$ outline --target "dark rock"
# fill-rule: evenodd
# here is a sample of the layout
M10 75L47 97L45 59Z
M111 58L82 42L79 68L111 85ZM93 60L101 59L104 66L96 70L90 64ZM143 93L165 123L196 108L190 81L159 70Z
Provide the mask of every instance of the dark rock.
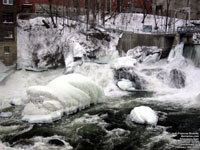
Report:
M92 150L99 149L97 150L103 149L102 139L105 138L106 134L105 130L98 126L94 124L88 124L83 126L79 129L77 133L77 130L75 131L78 135L72 143L69 143L73 145L73 147L77 147L74 149L79 149L79 150L83 149Z
M38 125L39 124L35 124L35 125L28 127L27 129L23 129L23 130L16 134L10 134L5 136L2 140L3 142L7 142L11 144L12 144L20 140L29 139L35 136L50 137L56 135L62 135L60 136L64 135L63 131L58 130L51 127Z
M164 81L168 79L168 77L167 72L163 71L160 71L157 75L156 77L161 80Z
M60 146L64 146L65 145L64 142L58 139L52 139L47 142L51 145Z
M26 71L37 72L44 72L49 70L47 69L43 69L30 67L29 68L25 68Z
M130 80L131 82L133 80L132 73L132 71L130 69L126 68L118 68L120 69L115 69L114 71L114 75L115 79L119 80L126 79Z
M170 71L170 80L171 86L177 88L181 88L185 87L185 82L186 78L185 74L181 71L176 69L174 69Z
M108 34L104 33L93 33L89 34L89 36L94 37L100 40L105 40L109 42L110 42L111 39L110 38Z
M50 66L49 69L55 69L61 66L64 66L65 65L64 56L62 52L62 48L58 46L57 47L57 51L56 49L55 53L49 53L41 58L48 64L45 66Z
M114 72L114 76L116 80L120 80L125 79L129 80L133 83L133 87L135 87L137 89L145 89L146 81L137 75L132 69L128 68L118 68L120 69L115 69Z

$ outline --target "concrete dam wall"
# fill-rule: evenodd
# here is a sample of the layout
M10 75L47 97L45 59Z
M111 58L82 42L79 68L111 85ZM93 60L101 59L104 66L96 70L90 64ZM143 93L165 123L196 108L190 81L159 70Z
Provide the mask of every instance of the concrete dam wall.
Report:
M134 33L124 32L122 36L119 41L117 49L119 50L121 56L122 54L123 56L123 52L127 52L127 50L131 49L138 46L156 46L163 49L163 52L162 57L164 58L168 56L169 52L171 49L173 45L175 38L176 35L174 34L142 34Z

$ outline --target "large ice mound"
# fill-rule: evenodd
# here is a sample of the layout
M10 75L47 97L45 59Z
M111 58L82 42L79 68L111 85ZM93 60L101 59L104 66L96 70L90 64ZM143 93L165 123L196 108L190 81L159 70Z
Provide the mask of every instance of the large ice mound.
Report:
M145 124L156 125L158 121L158 117L156 112L149 107L145 106L139 106L141 107L136 107L131 111L130 115L130 119L134 122L135 122L139 124Z
M102 89L92 81L86 77L79 74L73 74L63 75L57 78L50 82L45 86L33 86L27 89L27 96L29 103L25 107L22 113L22 119L31 123L49 123L54 121L60 119L63 113L70 114L88 107L92 104L100 103L104 101L104 93Z

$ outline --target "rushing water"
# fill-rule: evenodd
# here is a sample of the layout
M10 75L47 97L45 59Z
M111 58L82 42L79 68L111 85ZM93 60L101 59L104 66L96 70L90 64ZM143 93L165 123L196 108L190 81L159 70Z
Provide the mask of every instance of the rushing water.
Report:
M134 72L142 79L142 84L145 84L145 89L126 92L120 90L116 85L116 81L112 67L108 64L83 63L81 66L76 68L75 72L80 73L87 76L103 87L106 95L106 103L96 105L75 114L69 116L65 115L59 120L49 124L31 124L21 121L21 114L23 106L9 106L7 101L16 98L25 98L25 91L28 86L40 84L44 85L64 72L63 69L41 73L35 73L19 71L12 75L4 84L0 86L1 94L1 101L2 105L0 113L0 139L2 143L0 143L0 149L9 149L48 150L67 149L86 150L133 150L148 149L152 150L177 149L199 149L199 138L200 116L199 103L200 83L199 79L200 70L194 66L181 55L181 45L178 46L179 51L175 51L171 56L170 62L163 60L153 64L140 64L134 68ZM159 117L157 126L134 124L129 117L130 112L133 108L142 105L149 106L157 112ZM9 94L1 93L8 90Z

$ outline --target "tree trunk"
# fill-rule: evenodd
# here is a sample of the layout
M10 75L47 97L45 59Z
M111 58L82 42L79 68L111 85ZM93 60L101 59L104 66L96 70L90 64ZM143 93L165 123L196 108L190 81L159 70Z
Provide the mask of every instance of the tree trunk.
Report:
M48 0L49 4L49 13L52 23L55 29L56 27L57 29L57 26L55 22L53 13L52 4L52 0Z
M143 18L142 23L144 24L147 14L146 1L146 0L141 1L143 2Z
M168 23L169 13L169 9L171 0L166 0L167 4L166 15L165 28L165 32L167 32L168 27Z

